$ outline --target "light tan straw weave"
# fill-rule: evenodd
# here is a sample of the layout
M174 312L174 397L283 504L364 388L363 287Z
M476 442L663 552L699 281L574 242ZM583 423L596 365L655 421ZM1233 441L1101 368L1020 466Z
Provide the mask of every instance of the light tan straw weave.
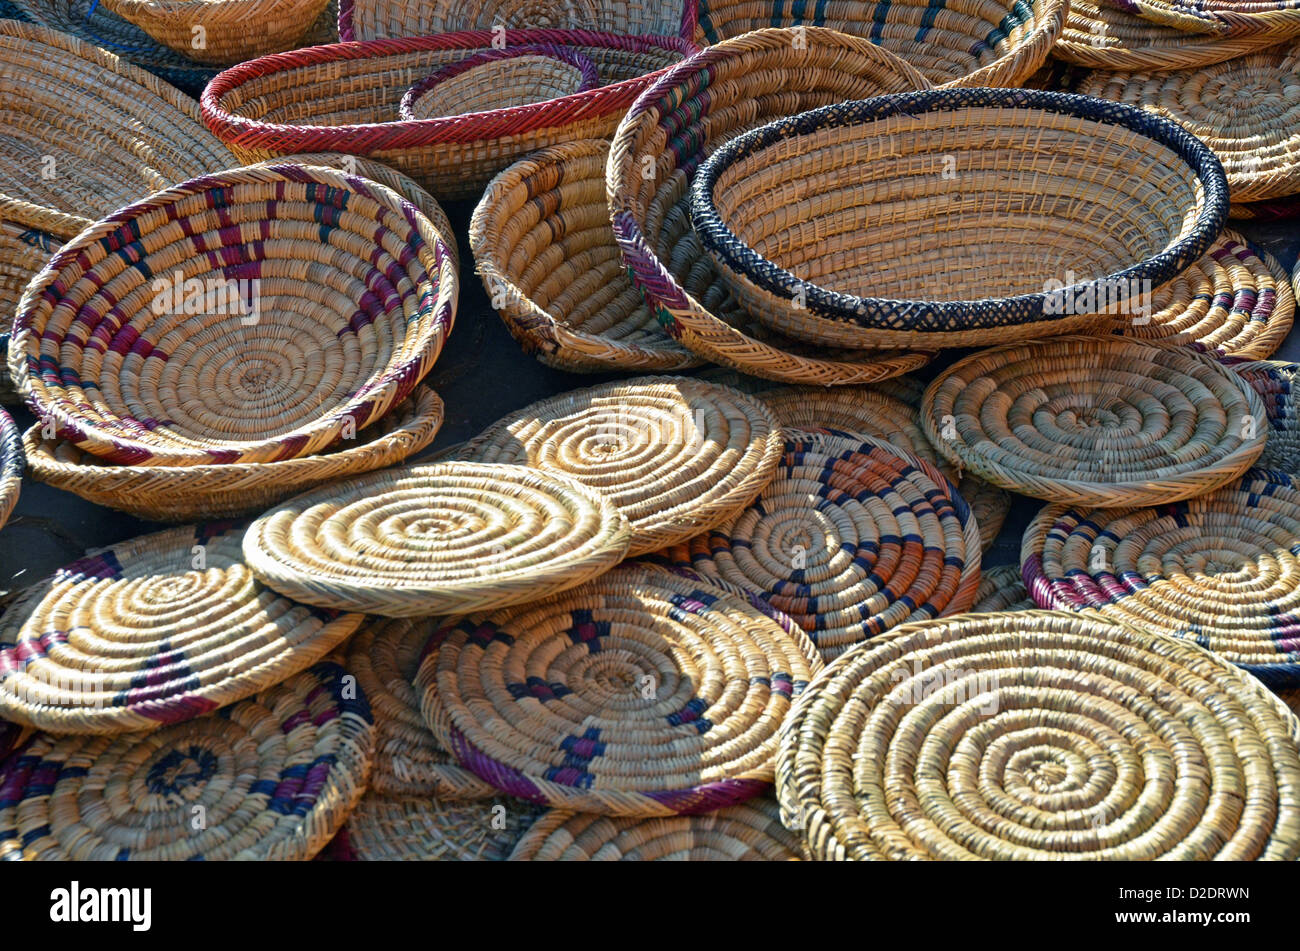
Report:
M477 802L445 801L438 798L400 799L386 797L372 790L365 795L350 816L341 836L346 840L339 849L339 857L357 861L501 861L506 859L516 842L537 815L537 807L517 802Z
M1253 464L1264 448L1266 420L1261 400L1247 383L1211 359L1176 345L1146 343L1118 337L1064 337L1046 341L990 349L960 360L932 382L925 395L921 421L929 439L946 458L994 485L1037 498L1088 505L1119 506L1171 502L1208 492L1235 479Z
M273 589L305 603L395 617L455 614L515 603L572 587L609 569L625 556L632 530L611 501L570 477L521 466L453 462L434 465L401 467L324 485L279 505L253 522L244 539L244 554L255 574Z
M983 569L980 584L970 613L992 613L1021 610L1033 610L1038 607L1029 596L1021 574L1020 566L1015 564Z
M629 35L648 34L679 35L685 22L694 23L693 13L696 0L553 0L482 0L473 4L460 0L343 0L342 24L345 39L365 40L422 35L468 29L517 28L602 30Z
M61 240L38 229L13 221L0 219L0 404L21 404L21 399L14 388L5 357L10 333L12 316L25 287L61 244Z
M691 537L736 514L752 502L774 476L783 444L777 423L762 401L728 388L683 377L644 377L567 392L535 403L501 419L471 441L463 457L481 462L526 465L575 479L611 500L630 522L633 533L629 555L647 553Z
M799 830L812 857L824 860L865 859L1117 860L1296 859L1300 852L1300 721L1258 682L1192 643L1063 612L1018 611L941 619L909 625L845 654L813 681L783 725L776 785L786 825Z
M399 115L403 120L425 119L485 112L560 98L593 88L599 84L597 68L585 55L562 46L539 45L489 50L443 67L410 88L399 105Z
M296 47L328 4L330 0L100 0L108 9L140 27L157 40L177 52L198 62L225 65Z
M959 491L969 506L979 529L982 551L987 552L992 546L1001 530L1011 505L1011 495L1002 489L974 476L966 475L959 483Z
M0 529L4 526L16 505L20 493L22 477L25 466L25 457L18 427L10 415L0 408Z

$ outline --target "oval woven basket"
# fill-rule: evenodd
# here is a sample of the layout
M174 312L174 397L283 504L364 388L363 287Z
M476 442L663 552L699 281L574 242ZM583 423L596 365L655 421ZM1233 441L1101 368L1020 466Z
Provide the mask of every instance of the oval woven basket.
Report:
M28 283L61 245L61 240L37 228L29 227L19 222L0 219L0 318L0 383L0 405L21 404L21 398L14 386L7 364L7 354L10 335L10 319Z
M426 119L483 112L550 100L592 89L599 85L599 75L594 63L579 51L560 46L539 44L498 50L491 49L443 67L411 87L402 98L398 111L402 120Z
M700 4L698 42L713 44L765 27L792 27L805 23L867 38L913 65L934 84L1017 87L1041 66L1062 29L1069 4L1063 0L990 0L949 0L938 7L926 0L893 0L885 3L852 0L806 7L800 3L787 4L770 0L711 0Z
M564 594L489 614L470 615L443 628L414 681L426 722L459 762L504 792L530 802L578 811L641 817L710 812L757 795L770 783L777 731L793 700L821 665L810 643L792 638L779 625L737 596L660 570L628 565Z
M1180 346L1148 343L1117 337L1061 337L1054 340L992 348L959 361L934 380L926 392L921 418L926 434L942 455L980 478L1011 491L1052 501L1101 506L1155 505L1210 492L1244 473L1263 452L1266 420L1262 401L1247 384L1212 359Z
M515 844L537 815L536 807L521 803L444 801L437 798L401 799L388 798L372 790L362 797L331 849L333 859L348 861L503 861L509 856Z
M981 551L979 530L964 501L934 467L884 441L867 436L788 431L778 475L752 505L706 533L661 552L663 562L691 568L706 578L717 577L758 595L799 623L824 658L830 661L852 645L907 621L962 612L970 608L979 582Z
M652 81L655 72L681 60L696 48L678 37L617 35L576 30L517 30L504 34L507 47L541 44L560 45L580 52L598 65L601 87L544 102L475 114L409 121L395 121L405 91L439 67L493 47L494 35L489 29L418 37L316 47L263 57L229 69L212 81L201 98L204 121L243 161L254 162L291 152L336 150L375 158L413 177L440 198L477 198L491 177L517 159L537 149L578 138L607 138L638 94Z
M527 406L494 423L465 447L462 457L479 462L524 465L573 479L612 501L629 522L633 533L628 555L652 552L705 531L749 505L774 476L781 452L780 428L762 401L727 388L683 377L639 377L627 382L615 382L566 392Z
M1120 860L1266 859L1293 860L1300 854L1300 721L1257 681L1192 643L1063 612L1019 611L970 615L913 624L843 655L809 686L782 727L776 786L786 826L799 830L812 857L823 860L865 859Z
M1255 469L1237 483L1175 505L1146 508L1088 509L1056 504L1045 507L1026 530L1020 557L1031 596L1041 607L1100 613L1117 622L1189 639L1244 668L1270 685L1300 686L1300 561L1295 553L1300 532L1300 493L1291 475Z
M691 186L691 217L702 245L740 305L775 332L830 346L980 346L1097 328L1097 312L1119 312L1205 254L1223 226L1227 205L1223 171L1209 149L1172 122L1133 108L1068 94L1026 90L962 89L902 94L827 106L751 130L720 147L703 163Z
M1267 358L1282 345L1291 329L1295 310L1295 298L1289 276L1276 259L1229 228L1222 233L1205 256L1152 294L1139 312L1116 317L1115 331L1134 338L1180 344L1216 357Z
M147 194L197 175L238 164L228 150L200 124L196 103L168 84L104 50L45 27L4 20L0 24L0 159L0 218L16 220L66 240L101 217Z
M605 190L605 171L609 148L605 140L580 140L545 148L510 166L493 179L475 209L469 225L469 241L479 274L493 306L516 341L545 365L570 372L673 371L698 365L701 360L664 331L625 272L610 225Z
M369 774L374 732L364 695L351 696L345 671L336 664L322 663L230 708L225 714L120 737L58 737L39 733L0 768L0 831L0 860L121 861L243 860L306 861L326 845L362 796Z
M396 468L321 486L275 507L253 522L244 539L245 556L256 575L273 589L304 603L394 617L452 615L517 603L575 586L611 568L625 556L632 530L611 501L569 477L520 466L455 462Z
M496 789L455 763L430 732L421 715L419 699L412 685L423 656L425 646L442 622L438 619L394 619L368 622L349 642L346 666L368 698L374 717L376 733L375 761L370 786L381 797L433 799L435 807L441 802L487 798L496 794ZM381 822L383 809L374 818Z
M1231 202L1238 203L1286 197L1300 191L1300 54L1291 44L1250 53L1216 65L1157 73L1096 71L1082 77L1077 92L1138 107L1178 123L1212 149L1224 166Z
M1296 399L1300 392L1300 364L1280 361L1256 361L1232 364L1231 369L1249 384L1263 402L1268 422L1264 450L1256 462L1262 468L1300 475L1300 409Z
M11 416L0 408L0 529L6 523L18 500L22 477L26 463L25 455L20 431Z
M696 0L669 0L648 4L639 0L490 0L470 5L457 0L341 0L339 8L339 34L344 41L416 36L470 29L489 29L498 25L511 29L583 29L630 35L676 35L689 38L695 33Z
M121 209L64 245L23 295L10 344L10 372L29 403L66 440L110 462L155 465L271 462L319 452L345 433L362 430L407 396L436 360L455 317L458 275L447 240L410 202L378 183L319 166L277 165L228 170L191 180Z
M98 505L123 511L144 519L173 522L235 517L257 513L291 496L337 478L369 472L400 462L432 443L445 416L442 402L430 388L421 386L409 398L374 425L349 439L344 439L319 454L274 462L181 466L137 466L108 464L67 442L42 440L39 424L23 435L29 475L36 481L67 491Z
M283 599L256 581L240 556L241 527L220 522L169 529L92 552L32 588L0 617L0 717L56 733L107 734L154 729L161 724L182 722L245 698L321 660L355 631L363 617L313 609Z
M107 8L140 28L167 47L197 62L218 65L233 63L299 46L312 29L315 21L329 5L329 0L101 0Z
M1038 607L1029 596L1018 565L1012 564L983 569L980 584L970 613L994 613L1008 611L1033 610Z
M748 374L790 383L835 384L870 383L920 368L933 354L891 351L861 352L809 347L772 333L743 312L721 281L695 235L689 217L689 183L704 156L731 137L772 117L847 99L929 87L925 77L904 62L865 39L815 27L755 31L708 48L663 75L628 111L614 136L607 174L607 188L614 233L630 275L665 332L705 359Z
M528 828L509 855L509 861L786 861L800 860L800 839L781 825L775 802L763 796L706 815L645 818L615 818L550 809Z

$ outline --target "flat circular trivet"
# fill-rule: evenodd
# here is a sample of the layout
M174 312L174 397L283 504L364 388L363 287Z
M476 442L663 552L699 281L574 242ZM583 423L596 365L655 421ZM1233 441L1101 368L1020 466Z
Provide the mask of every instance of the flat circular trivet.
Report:
M1208 492L1240 476L1255 462L1264 447L1265 417L1261 400L1245 382L1210 358L1179 346L1148 343L1124 338L1073 336L979 351L951 366L926 390L921 417L927 435L942 455L982 479L1009 490L1052 501L1089 505L1143 505L1175 501Z
M734 595L657 569L628 564L567 593L488 614L469 615L445 628L423 663L415 682L426 721L442 744L462 764L504 792L527 801L578 811L641 817L709 812L759 794L771 781L777 731L793 700L822 665L811 646L788 635L777 623Z
M984 613L1035 609L1038 605L1028 596L1019 565L1003 565L992 568L983 569L980 585L977 591L975 603L970 610L971 613Z
M1136 509L1091 509L1052 504L1044 508L1026 530L1021 556L1032 597L1042 607L1079 611L1094 610L1117 622L1190 639L1270 683L1300 685L1300 492L1290 476L1256 469L1235 484L1197 498L1170 505Z
M973 614L915 624L844 654L809 686L783 727L776 782L785 825L801 830L806 846L816 859L1171 859L1296 859L1300 852L1300 721L1256 680L1189 642L1065 612L1022 611L996 614Z
M272 588L305 603L391 616L425 616L482 610L527 600L576 585L612 567L625 556L631 529L611 501L569 477L520 466L453 462L391 469L319 487L279 505L253 522L244 538L244 555L257 576Z
M0 768L0 859L86 861L231 859L308 860L330 840L364 792L372 755L373 730L366 700L340 666L322 662L266 691L215 714L150 732L107 737L37 735Z
M905 622L966 611L972 604L979 579L981 544L978 527L965 503L934 467L877 438L790 430L776 477L750 507L708 532L659 553L663 561L691 568L707 578L715 576L757 594L802 625L824 658L831 659L852 645Z
M653 551L701 532L749 504L772 477L780 449L779 429L770 411L756 398L722 386L683 377L642 377L575 390L533 404L498 421L468 444L464 457L482 462L521 464L572 477L612 499L633 526L630 556Z
M372 791L366 794L349 817L334 851L336 859L356 861L501 861L506 859L522 833L527 829L538 814L537 806L521 802L463 801L446 801L435 798L401 799L387 798Z
M243 559L240 547L242 525L216 522L153 533L93 552L32 587L0 616L0 717L58 733L108 734L147 729L190 719L254 694L318 662L356 630L363 617L310 607L283 598L257 581Z

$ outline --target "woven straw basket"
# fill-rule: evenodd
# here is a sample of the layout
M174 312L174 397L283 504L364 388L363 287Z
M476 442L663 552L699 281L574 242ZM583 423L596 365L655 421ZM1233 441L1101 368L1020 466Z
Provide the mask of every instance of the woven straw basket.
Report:
M913 93L825 107L763 126L726 143L703 164L691 187L691 216L700 241L741 306L774 331L812 342L839 347L922 347L987 345L1096 328L1098 311L1122 312L1150 286L1158 286L1198 259L1218 235L1226 214L1226 188L1220 164L1206 147L1173 123L1129 107L1066 94L1025 90L964 89Z
M1196 34L1201 33L1224 37L1264 35L1279 43L1300 34L1300 3L1295 0L1124 0L1123 7L1145 20Z
M675 35L690 38L695 32L696 0L666 0L650 3L639 0L487 0L469 5L459 0L342 0L339 9L339 34L344 41L425 35L471 29L490 29L499 25L511 29L583 29L630 35Z
M791 383L832 384L869 383L920 368L931 356L923 353L838 351L801 346L754 323L728 295L692 230L689 214L689 183L703 157L729 138L772 117L843 100L928 87L926 79L906 63L866 40L811 26L802 30L760 30L710 47L665 74L636 103L620 124L612 145L607 174L609 204L615 236L630 274L663 329L702 358L752 375Z
M312 858L334 835L365 791L373 748L373 728L364 695L351 696L343 668L324 662L230 708L224 715L204 717L189 723L115 737L38 736L0 767L0 785L7 793L0 806L0 860L123 861L231 860L302 861Z
M443 67L408 90L398 107L402 120L426 119L483 112L550 100L596 88L600 81L595 64L580 52L561 46L534 45L501 50L491 49Z
M140 27L157 40L173 50L195 61L211 64L227 64L292 48L298 45L330 0L101 0L108 9Z
M0 362L0 404L18 404L22 400L13 386L6 359L10 334L10 320L27 285L62 243L59 239L36 228L28 227L18 222L0 219Z
M479 30L403 39L379 40L356 45L340 44L271 55L236 66L216 78L201 97L206 124L245 161L258 161L290 152L335 150L373 157L412 176L439 198L476 198L492 176L517 159L538 148L578 138L607 138L638 94L652 81L651 75L694 52L693 44L676 37L633 37L573 30L522 30L505 33L506 48L539 44L559 45L579 51L598 66L601 87L554 100L463 116L397 122L401 98L412 85L443 66L492 47L495 33Z
M13 419L4 410L0 410L0 529L6 523L16 504L19 496L22 476L25 466L25 456L20 432Z
M666 372L696 366L702 361L660 328L623 266L609 223L604 177L609 144L602 140L580 140L540 150L503 171L488 186L471 219L468 236L478 272L491 301L513 337L543 364L572 372L642 371Z
M1300 475L1300 404L1296 401L1300 393L1300 364L1278 361L1256 361L1232 364L1231 369L1249 384L1264 404L1267 419L1265 448L1256 463L1262 468Z
M949 618L909 625L841 656L810 684L783 725L776 782L784 823L800 832L812 857L823 860L863 859L1120 860L1264 859L1295 860L1300 853L1300 721L1258 682L1189 642L1063 612L1018 611Z
M389 798L372 791L364 795L331 848L332 859L346 861L503 861L509 856L514 845L538 814L537 806L512 801L508 803L445 801L438 798L400 799Z
M10 345L10 369L21 392L60 437L109 462L167 465L278 461L319 452L347 433L362 430L407 396L436 360L454 319L458 276L447 238L407 200L380 184L322 167L287 164L236 169L197 178L126 207L68 242L23 296Z
M801 25L826 27L869 39L910 63L935 84L971 86L1018 86L1043 64L1054 41L1063 28L1068 4L1065 0L989 0L952 0L937 6L927 0L894 0L885 3L856 0L806 6L797 0L711 0L700 4L698 42L714 44L765 27L791 27Z

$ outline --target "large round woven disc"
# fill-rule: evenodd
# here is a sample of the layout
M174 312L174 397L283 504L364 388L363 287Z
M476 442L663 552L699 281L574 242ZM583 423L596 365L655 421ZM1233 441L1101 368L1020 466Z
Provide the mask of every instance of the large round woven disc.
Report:
M110 737L53 736L39 733L0 768L0 859L97 861L227 859L308 860L329 841L364 792L374 736L367 702L339 665L324 662L218 714L149 732Z
M1189 642L1063 612L1020 611L969 615L919 623L844 654L809 686L783 727L777 771L778 792L786 825L800 830L812 856L821 859L1296 859L1300 851L1300 721L1258 682Z
M935 468L879 439L858 435L789 431L777 477L750 507L708 532L666 550L657 557L669 563L690 567L705 577L718 577L759 595L800 624L826 659L905 621L958 613L971 607L978 582L981 548L978 528L965 503Z
M422 665L415 681L426 722L459 762L506 793L531 802L606 815L651 816L707 812L756 795L771 781L777 731L792 702L821 664L809 642L795 638L743 600L714 587L648 568L627 564L573 591L530 604L466 617L445 628Z
M1224 232L1205 256L1174 279L1152 293L1150 313L1123 316L1116 319L1116 330L1128 337L1182 344L1217 357L1266 358L1281 346L1292 326L1296 302L1287 273L1269 253L1253 248L1243 236L1230 230Z
M455 462L391 469L323 486L281 504L254 521L244 538L244 554L255 574L273 589L306 603L402 617L460 613L514 603L574 586L610 568L624 557L631 531L611 502L573 479L518 466Z
M1028 596L1027 590L1022 578L1019 565L1003 565L992 568L983 569L980 584L970 613L984 613L1035 609L1037 604Z
M1048 341L988 349L959 361L932 382L924 398L922 422L929 439L944 456L988 482L1029 496L1084 505L1141 505L1175 501L1212 490L1245 473L1263 450L1265 418L1261 400L1242 380L1211 359L1182 347L1111 337L1061 337Z
M1291 477L1256 469L1237 484L1174 505L1139 509L1083 509L1060 504L1045 507L1026 530L1021 558L1034 600L1043 607L1098 611L1115 621L1192 639L1230 661L1244 666L1268 683L1300 682L1300 493Z
M149 534L87 555L31 589L0 616L0 716L56 733L110 734L184 721L244 698L316 663L355 631L363 617L303 606L278 595L257 581L240 555L241 528L232 523L210 523Z
M358 861L504 861L521 835L538 815L537 807L521 802L461 801L444 801L437 799L393 799L371 792L365 795L349 817L337 849L337 858Z
M529 828L515 846L510 861L780 861L800 859L800 839L781 825L775 801L762 796L706 815L641 818L615 818L550 809Z
M520 464L571 476L610 498L630 521L634 532L629 554L646 553L690 537L714 525L751 502L772 477L780 451L779 428L764 403L726 387L679 377L643 377L571 391L531 405L497 422L468 445L464 457L482 462Z
M464 800L491 797L497 790L454 762L425 725L412 682L422 658L423 649L436 628L433 620L390 619L368 623L349 643L346 667L355 675L373 710L376 733L375 763L370 788L383 797L416 797L421 799Z

